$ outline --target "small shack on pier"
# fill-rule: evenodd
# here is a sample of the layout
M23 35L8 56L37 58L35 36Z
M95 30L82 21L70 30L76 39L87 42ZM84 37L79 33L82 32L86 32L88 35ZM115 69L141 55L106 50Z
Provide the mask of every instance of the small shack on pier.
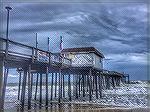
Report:
M80 48L71 48L63 49L61 53L62 53L62 55L66 58L68 58L72 60L72 64L70 64L74 67L92 67L100 69L103 69L103 61L104 55L96 49L93 47L82 47Z

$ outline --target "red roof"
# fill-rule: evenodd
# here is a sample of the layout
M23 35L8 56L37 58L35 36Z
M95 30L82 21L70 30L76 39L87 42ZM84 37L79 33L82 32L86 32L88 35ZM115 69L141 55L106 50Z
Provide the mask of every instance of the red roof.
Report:
M70 48L64 49L61 51L62 53L69 52L90 52L94 53L103 58L104 58L104 55L96 49L93 47L82 47L80 48Z

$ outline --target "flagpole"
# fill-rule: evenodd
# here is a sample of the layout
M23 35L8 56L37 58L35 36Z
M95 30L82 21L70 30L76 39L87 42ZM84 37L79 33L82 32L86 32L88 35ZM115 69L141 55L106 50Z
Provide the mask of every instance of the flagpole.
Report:
M62 36L60 36L60 53L62 50L62 44L63 40L62 42Z
M50 51L50 38L48 36L48 51Z

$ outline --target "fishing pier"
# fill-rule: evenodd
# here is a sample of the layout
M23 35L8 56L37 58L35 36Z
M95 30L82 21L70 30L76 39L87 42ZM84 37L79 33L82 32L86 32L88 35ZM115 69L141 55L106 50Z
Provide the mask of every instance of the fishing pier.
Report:
M125 74L113 71L104 70L103 65L103 61L104 55L97 50L93 47L77 48L70 48L64 49L59 53L51 53L50 51L46 51L36 48L38 47L33 47L9 40L8 39L0 38L0 97L0 105L2 110L4 106L6 88L7 84L7 80L9 73L9 69L16 68L19 75L18 88L18 100L23 108L26 104L28 109L31 109L33 102L38 102L39 106L45 105L46 107L53 102L62 103L74 101L80 101L84 102L87 101L92 102L93 99L99 99L103 97L102 89L107 89L118 86L122 83L126 83L129 79L129 75L125 75ZM34 85L34 90L33 88Z

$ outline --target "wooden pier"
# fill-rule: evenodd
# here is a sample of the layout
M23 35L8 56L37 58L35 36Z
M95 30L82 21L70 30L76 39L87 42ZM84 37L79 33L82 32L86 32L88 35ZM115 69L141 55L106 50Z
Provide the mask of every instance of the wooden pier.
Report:
M102 90L105 89L109 89L113 87L119 86L121 82L126 83L126 77L130 76L113 71L104 70L103 68L99 68L96 66L72 66L74 65L71 59L68 58L63 55L56 54L33 47L29 46L6 39L0 38L0 97L0 102L1 109L3 109L6 89L8 73L10 68L17 68L17 72L19 73L18 96L18 99L23 109L26 103L29 109L31 109L33 101L38 103L40 107L44 104L46 107L53 102L63 103L64 102L79 101L83 101L81 102L87 101L91 102L94 98L99 99L103 97ZM101 55L96 50L96 53L98 56ZM35 79L33 82L33 77L37 77ZM36 88L33 90L33 86ZM45 91L43 93L43 87ZM43 80L44 77L44 82Z

